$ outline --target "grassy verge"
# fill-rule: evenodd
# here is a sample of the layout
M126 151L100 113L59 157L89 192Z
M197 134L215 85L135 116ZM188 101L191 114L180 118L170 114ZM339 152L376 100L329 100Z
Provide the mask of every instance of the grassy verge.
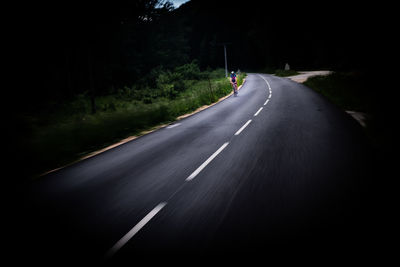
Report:
M346 111L353 111L365 113L367 117L365 123L366 124L365 131L371 143L375 148L380 149L384 146L387 138L387 134L385 116L388 115L381 112L382 106L381 101L376 101L374 94L374 90L373 85L368 82L370 79L361 73L351 72L335 72L327 76L318 76L309 78L304 84L318 92L326 97L337 106Z
M372 96L367 84L365 82L364 77L357 73L344 73L334 72L333 74L326 76L317 76L309 78L304 84L309 87L320 93L329 99L335 104L345 110L350 110L368 113L372 112Z
M107 146L129 136L137 135L158 125L174 121L179 116L191 112L204 105L208 105L215 102L232 91L229 80L225 78L223 69L209 72L202 72L200 78L183 80L174 78L174 73L161 73L157 79L157 88L153 89L139 90L134 87L120 89L118 93L96 98L96 105L97 111L94 115L90 113L90 99L85 95L78 96L72 101L67 103L57 110L50 113L37 116L25 117L24 120L30 130L30 135L21 142L25 154L31 162L28 173L32 176L64 165L76 160L89 153ZM244 73L238 76L239 85L243 83Z
M300 74L297 71L293 70L287 70L277 69L274 74L277 76L282 77L292 76L295 75Z

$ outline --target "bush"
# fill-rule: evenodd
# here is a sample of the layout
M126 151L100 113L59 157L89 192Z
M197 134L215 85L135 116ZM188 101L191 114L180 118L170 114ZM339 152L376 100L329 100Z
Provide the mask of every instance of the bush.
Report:
M144 84L121 88L112 95L96 97L97 114L90 114L90 99L86 94L79 95L76 99L65 105L63 110L46 116L52 116L52 120L42 118L31 121L32 134L25 149L32 158L32 168L31 173L39 173L43 171L58 167L74 160L86 153L105 146L129 135L136 134L143 130L158 124L171 121L179 116L193 111L203 105L210 104L233 91L229 82L225 77L224 69L200 72L196 63L192 62L177 68L176 72L165 71L160 67L150 75L156 75L154 81L155 87ZM244 77L242 73L237 79L240 85ZM48 120L48 123L37 123Z
M284 77L296 75L298 74L298 72L294 70L286 70L278 69L275 71L275 75L280 77Z
M200 79L200 74L201 74L198 64L197 66L197 61L192 61L191 63L180 66L175 68L175 73L179 73L183 79L188 80L196 80Z
M346 110L352 110L366 112L370 112L373 106L374 100L373 90L369 88L367 81L369 78L357 73L351 73L335 72L327 76L318 76L309 78L304 84L322 94L338 106Z

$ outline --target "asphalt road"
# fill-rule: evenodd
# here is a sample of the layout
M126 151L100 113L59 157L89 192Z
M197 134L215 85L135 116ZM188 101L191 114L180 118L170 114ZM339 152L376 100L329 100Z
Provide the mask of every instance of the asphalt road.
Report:
M60 262L118 263L140 259L149 261L171 259L205 259L209 256L232 259L250 256L266 260L297 252L313 257L317 255L358 255L356 251L369 252L374 237L371 215L370 182L374 172L373 163L363 130L350 116L307 87L284 78L250 73L237 97L232 96L214 106L162 129L36 180L29 187L19 221L23 227L19 228L18 250L33 262L45 263Z

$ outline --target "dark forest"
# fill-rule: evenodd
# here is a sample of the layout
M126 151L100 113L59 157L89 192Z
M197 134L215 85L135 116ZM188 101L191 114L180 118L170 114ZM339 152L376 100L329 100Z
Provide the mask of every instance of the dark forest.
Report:
M141 1L135 0L120 5L98 4L88 5L67 3L61 4L31 4L25 9L27 19L18 35L23 37L23 43L19 43L24 54L22 66L29 78L29 88L24 89L24 96L35 106L43 100L69 97L83 91L89 91L95 95L107 93L112 89L135 83L146 82L152 69L159 67L169 69L196 60L202 69L224 67L223 43L227 43L229 69L238 69L254 71L282 68L287 62L296 70L325 69L366 69L374 59L375 54L371 53L373 45L371 35L374 31L370 12L372 7L367 4L350 6L339 2L331 2L326 4L314 3L277 4L270 1L248 1L244 2L226 1L192 0L174 11L171 3L153 0Z

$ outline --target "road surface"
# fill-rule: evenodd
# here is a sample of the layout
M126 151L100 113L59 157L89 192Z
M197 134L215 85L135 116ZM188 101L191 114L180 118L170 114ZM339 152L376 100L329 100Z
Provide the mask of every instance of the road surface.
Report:
M218 104L176 123L36 180L29 187L19 221L23 225L18 231L17 245L20 255L29 255L30 261L43 263L87 261L91 263L109 263L134 262L140 259L150 261L163 259L206 258L210 255L233 259L237 256L257 256L262 260L297 251L313 256L329 253L336 255L356 255L357 250L367 251L374 236L371 226L368 192L373 163L362 127L347 114L307 87L284 78L261 74L249 74L237 97L231 96Z

